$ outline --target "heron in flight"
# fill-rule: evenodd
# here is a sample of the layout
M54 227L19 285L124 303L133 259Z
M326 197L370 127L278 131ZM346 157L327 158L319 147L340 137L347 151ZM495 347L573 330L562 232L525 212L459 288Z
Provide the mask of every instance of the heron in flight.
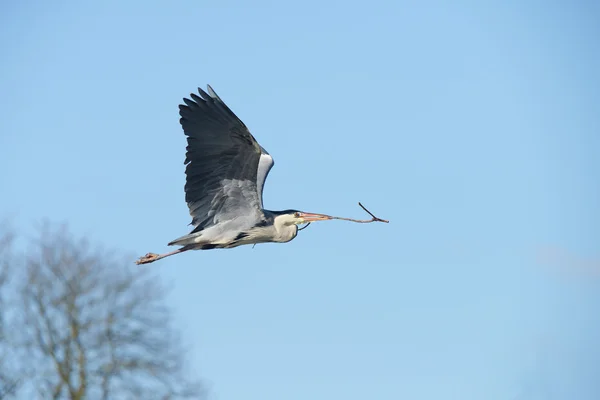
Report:
M208 85L208 93L198 87L200 96L193 93L183 100L185 104L179 105L180 123L187 138L185 198L188 206L194 228L190 233L171 241L168 246L182 246L174 251L163 254L149 253L137 260L136 264L145 264L189 250L205 250L219 248L233 248L241 245L271 242L289 242L297 236L300 225L323 220L340 219L358 222L389 222L376 217L363 207L373 218L369 220L356 220L294 210L270 211L263 208L263 190L265 181L274 163L272 156L259 144L246 126Z

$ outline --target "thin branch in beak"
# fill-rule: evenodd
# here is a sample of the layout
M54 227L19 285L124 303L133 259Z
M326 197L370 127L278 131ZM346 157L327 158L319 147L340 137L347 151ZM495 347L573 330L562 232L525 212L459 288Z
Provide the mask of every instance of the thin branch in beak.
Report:
M378 222L389 223L389 221L387 220L381 219L377 217L367 209L359 202L359 206L364 210L370 215L371 215L372 219L368 220L360 220L348 218L338 217L330 217L333 219L343 220L348 221L360 223L365 223Z

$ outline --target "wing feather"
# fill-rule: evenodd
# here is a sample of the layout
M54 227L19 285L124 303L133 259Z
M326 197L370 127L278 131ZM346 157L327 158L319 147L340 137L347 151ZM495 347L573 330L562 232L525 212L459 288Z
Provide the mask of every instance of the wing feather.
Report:
M212 88L208 85L208 93L198 87L199 96L194 93L190 94L191 99L183 98L184 105L179 105L180 122L187 138L186 157L184 162L186 169L185 197L196 232L221 222L241 217L247 223L265 218L262 212L263 205L262 196L265 180L274 163L272 158L265 149L261 147L245 125L220 98Z

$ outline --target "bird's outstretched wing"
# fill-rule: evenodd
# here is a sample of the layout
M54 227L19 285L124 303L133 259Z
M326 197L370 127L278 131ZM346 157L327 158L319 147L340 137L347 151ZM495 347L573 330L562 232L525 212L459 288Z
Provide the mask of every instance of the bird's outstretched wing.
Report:
M262 195L264 183L270 170L274 164L273 158L261 147L245 125L218 96L209 85L207 93L198 87L200 96L191 93L192 100L184 98L185 105L180 105L180 122L187 138L185 198L195 227L194 232L200 231L218 223L238 217L254 218L258 220L262 217Z

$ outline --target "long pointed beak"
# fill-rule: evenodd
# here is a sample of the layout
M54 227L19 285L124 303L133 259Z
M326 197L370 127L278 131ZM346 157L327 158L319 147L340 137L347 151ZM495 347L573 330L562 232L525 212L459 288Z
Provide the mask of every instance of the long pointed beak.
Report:
M301 212L300 214L300 218L302 218L304 222L310 222L328 220L334 219L332 217L327 215L321 214L307 213Z

